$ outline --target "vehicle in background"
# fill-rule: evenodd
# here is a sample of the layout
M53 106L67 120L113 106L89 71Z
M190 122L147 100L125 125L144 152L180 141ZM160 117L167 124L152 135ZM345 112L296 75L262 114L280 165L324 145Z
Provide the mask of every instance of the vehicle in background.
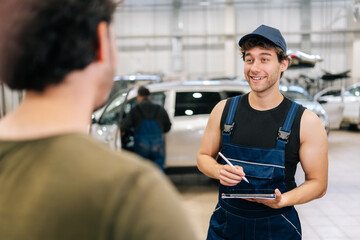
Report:
M246 81L212 81L199 81L173 82L148 85L151 95L152 100L164 106L167 111L172 123L172 127L169 133L165 134L166 148L166 159L165 168L177 167L196 166L196 157L210 113L214 106L221 100L237 95L242 95L248 93L251 89ZM94 119L91 129L91 134L97 139L118 150L122 148L128 148L127 144L132 144L128 139L121 139L118 124L136 103L137 87L132 89L120 91L110 100L99 118ZM281 92L286 96L298 102L317 114L323 123L326 130L328 131L328 124L326 112L322 108L320 104L312 99L302 88L291 86L280 86Z
M135 86L140 85L146 85L154 83L159 83L163 81L163 75L159 74L135 73L137 74L124 75L122 76L115 76L114 79L114 84L111 91L110 96L110 98L117 92L122 89L128 89Z
M343 113L338 115L337 125L333 125L334 128L345 127L349 127L358 128L360 125L360 82L345 89L339 86L326 88L315 95L314 99L321 103L322 106L330 113L337 110Z
M247 82L221 81L197 81L195 82L187 81L185 82L173 82L156 84L152 84L147 86L151 93L151 97L153 101L164 106L167 111L171 121L172 125L170 132L165 134L166 144L166 159L165 168L176 167L196 166L196 157L205 128L211 111L218 102L231 96L245 94L251 90ZM121 149L121 144L119 131L117 123L125 116L136 103L137 88L136 87L128 91L124 90L117 93L110 101L99 118L94 121L91 128L91 135L115 149ZM122 142L128 143L127 139L122 139Z
M112 98L115 95L120 91L125 91L125 92L133 87L141 85L146 85L156 83L161 83L163 80L163 75L159 74L153 74L137 73L135 74L126 75L120 76L115 76L114 79L114 83L113 85L107 101L109 102ZM95 111L92 115L92 121L99 118L103 111L106 104L103 107Z
M213 77L208 80L217 81L230 80L234 81L238 79L238 77L236 76L220 76L216 77Z
M318 55L309 54L299 51L289 50L288 49L287 54L291 59L291 63L289 67L287 68L292 69L309 68L313 68L318 62L322 62L324 60Z
M299 86L294 86L280 85L280 90L283 95L292 100L302 105L317 115L322 123L328 135L330 131L330 126L328 113L326 111L321 105L321 104L314 100L308 92L303 88Z

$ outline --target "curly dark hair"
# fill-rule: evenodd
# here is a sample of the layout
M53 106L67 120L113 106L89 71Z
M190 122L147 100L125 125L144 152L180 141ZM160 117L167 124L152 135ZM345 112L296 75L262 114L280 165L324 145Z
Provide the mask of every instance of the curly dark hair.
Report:
M240 52L241 50L243 60L245 60L245 53L246 51L251 49L256 46L266 49L271 49L272 47L275 51L277 55L279 63L283 60L289 60L289 58L287 54L279 47L270 41L264 38L260 37L256 38L250 38L244 41L244 42L240 47Z
M240 46L240 50L242 55L243 60L245 61L245 57L246 51L251 49L256 46L266 49L274 49L277 55L279 63L280 63L284 60L288 60L289 61L289 65L291 64L291 60L287 54L279 47L270 41L266 39L261 37L256 37L258 38L250 38L244 41L244 43ZM280 78L281 77L282 77L284 72L281 72Z
M4 24L0 25L0 32L2 32L0 39L0 79L6 83L11 89L20 89L32 90L42 92L47 86L60 83L69 72L82 69L92 62L96 57L98 47L97 28L98 23L102 21L110 23L117 4L112 0L6 0L5 6L0 13L0 22L6 21L7 25Z

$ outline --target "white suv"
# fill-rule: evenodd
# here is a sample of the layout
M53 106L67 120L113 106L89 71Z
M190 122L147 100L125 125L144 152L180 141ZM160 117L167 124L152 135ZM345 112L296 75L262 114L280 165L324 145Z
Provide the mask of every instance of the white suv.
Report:
M245 94L251 90L247 82L243 81L197 81L195 82L187 81L185 82L174 82L155 84L151 84L147 86L151 93L152 100L164 106L167 111L171 121L172 125L170 132L165 135L166 141L166 159L165 168L176 167L196 166L196 157L210 113L213 108L220 100L237 95ZM122 120L136 102L137 88L132 88L131 90L119 92L110 100L99 118L94 120L91 129L91 133L94 137L116 149L121 150L121 142L119 136L118 122ZM327 116L325 112L317 102L312 101L311 97L300 91L303 88L295 87L286 87L282 86L281 91L287 96L302 104L310 110L315 111L323 121L325 127L327 128Z
M360 129L360 82L358 82L345 89L339 86L330 87L323 90L316 94L314 97L317 101L319 101L329 114L333 112L337 112L337 114L331 114L336 120L336 126L334 123L333 128L338 128L341 126L349 126Z

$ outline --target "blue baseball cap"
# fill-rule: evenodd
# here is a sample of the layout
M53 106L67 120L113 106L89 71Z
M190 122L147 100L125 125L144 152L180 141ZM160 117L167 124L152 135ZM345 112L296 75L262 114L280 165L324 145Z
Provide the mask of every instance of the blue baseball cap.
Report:
M238 43L240 47L244 42L246 40L250 38L256 38L261 37L266 39L282 49L286 54L287 50L287 46L284 38L283 37L281 33L278 29L270 27L265 25L261 25L251 33L244 36L240 39Z

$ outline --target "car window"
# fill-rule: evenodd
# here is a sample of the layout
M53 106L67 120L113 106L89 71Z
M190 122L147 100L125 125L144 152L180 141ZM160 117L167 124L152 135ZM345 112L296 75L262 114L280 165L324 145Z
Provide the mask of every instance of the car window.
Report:
M123 104L126 98L127 93L125 92L124 92L120 94L113 98L106 108L100 120L99 119L99 124L103 125L107 125L116 124L120 115L120 112ZM165 98L166 96L164 92L158 92L156 93L152 93L151 98L152 101L163 106L165 102ZM133 106L137 103L136 98L134 98L127 101L124 111L125 114L129 112Z
M221 99L220 93L216 92L209 92L196 91L192 92L176 92L175 112L175 116L188 116L202 114L209 114L213 108Z
M165 102L166 94L163 92L153 92L155 93L151 93L151 100L155 103L160 104L158 105L164 106ZM137 100L138 99L134 98L129 100L128 101L125 107L124 112L125 114L129 113L132 107L134 107L135 104L137 104Z
M164 106L165 102L166 94L163 92L154 92L153 94L152 92L151 99L152 101L162 106Z
M121 80L117 80L119 81L114 81L113 87L112 87L109 98L111 98L119 91L123 89L126 89L130 87L129 83L127 81Z
M354 95L355 96L360 96L360 87L355 87L350 89L349 90L350 94Z
M341 94L341 90L332 90L330 91L329 91L323 94L322 96L340 96Z
M99 121L99 124L103 125L106 124L116 124L121 110L121 108L126 98L127 94L127 92L123 92L119 94L111 100L105 109L104 112Z
M148 79L134 80L125 80L121 79L121 80L114 81L114 83L110 93L110 98L114 96L117 92L124 89L128 89L133 87L136 86L142 85L146 85L159 82L160 81Z

